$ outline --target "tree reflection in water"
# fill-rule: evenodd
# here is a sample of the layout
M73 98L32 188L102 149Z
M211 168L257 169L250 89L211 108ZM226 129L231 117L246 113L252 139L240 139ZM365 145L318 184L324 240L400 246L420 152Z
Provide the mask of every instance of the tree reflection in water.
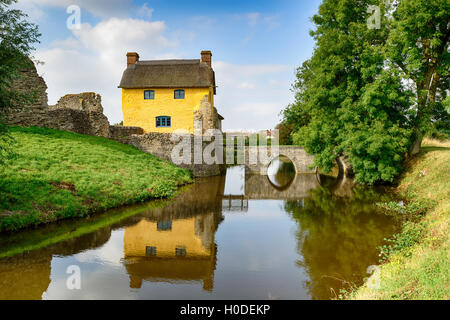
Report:
M298 224L297 238L298 242L297 250L302 259L297 261L297 265L307 272L310 279L303 284L313 299L324 299L336 297L341 289L349 288L349 286L362 284L363 278L367 276L366 269L369 265L376 264L379 259L376 248L383 244L385 235L397 232L397 225L390 216L385 215L376 208L375 202L388 200L389 196L374 189L364 188L356 186L352 191L352 197L343 197L337 196L333 186L325 181L326 187L310 190L310 197L301 200L285 202L285 211L291 215Z

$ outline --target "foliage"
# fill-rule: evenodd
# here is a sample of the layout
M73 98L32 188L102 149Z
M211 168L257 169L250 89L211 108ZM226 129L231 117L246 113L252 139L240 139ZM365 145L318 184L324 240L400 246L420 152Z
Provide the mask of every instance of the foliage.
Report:
M447 97L450 86L450 54L449 50L450 28L450 2L446 0L437 0L433 1L423 0L401 0L393 6L393 19L389 20L389 37L385 47L385 52L389 68L396 68L401 71L400 75L403 80L411 82L414 86L415 100L411 111L411 117L417 140L421 141L424 134L433 124L433 118L437 115L436 111L443 111L443 102Z
M435 206L435 202L431 200L427 199L425 200L417 200L412 202L404 203L403 201L399 202L389 201L391 202L382 202L376 203L376 205L388 211L395 212L393 213L405 215L406 217L414 219L423 215L429 210Z
M13 127L9 130L16 141L14 157L5 160L5 166L0 167L0 230L16 230L21 228L66 218L79 217L132 203L144 201L148 199L170 197L178 187L192 180L188 172L130 146L124 145L104 138L80 135L73 133L42 128L25 128Z
M448 113L443 106L446 98L445 89L448 85L448 74L449 64L447 53L441 53L442 46L448 47L447 31L450 11L448 0L438 0L429 5L429 1L402 0L386 7L387 2L344 0L324 0L313 19L316 29L310 32L316 43L313 56L298 68L294 88L296 95L295 102L283 111L284 121L298 122L298 128L292 136L294 143L304 146L308 152L314 154L316 164L326 172L331 170L337 157L346 155L353 166L357 181L370 184L386 181L391 183L401 171L404 155L409 151L414 139L421 138L424 125L432 122L444 124ZM441 79L436 85L436 94L427 89L427 106L420 105L423 94L414 80L423 81L425 72L431 72L435 79ZM367 22L370 15L367 10L370 5L379 5L381 9L381 29L368 29ZM427 37L430 43L428 51L414 49L419 37ZM435 60L432 65L417 60L427 54ZM407 27L407 22L412 24L415 16L419 21L412 27ZM428 33L418 29L427 23ZM434 111L427 114L424 110L432 106ZM438 15L437 20L433 19L434 14ZM431 32L433 28L440 31Z
M424 230L423 224L419 224L408 221L404 224L402 232L396 234L390 239L386 239L388 244L384 245L380 247L380 253L381 261L385 261L389 259L390 256L397 252L402 252L404 256L410 257L411 253L410 249L422 238Z
M282 145L291 145L293 144L292 137L291 135L295 128L293 123L287 123L283 122L278 124L275 128L275 129L279 131L279 144Z
M450 171L450 141L442 142L425 140L423 149L419 156L408 161L406 171L401 177L398 190L407 200L408 204L404 207L396 206L392 203L387 206L391 209L400 210L401 214L420 215L412 219L408 219L403 226L402 231L389 240L387 245L381 248L381 256L385 263L380 266L381 288L377 290L363 286L350 293L349 298L356 299L450 299L448 285L450 281L448 251L449 253L449 243L450 181L447 176Z

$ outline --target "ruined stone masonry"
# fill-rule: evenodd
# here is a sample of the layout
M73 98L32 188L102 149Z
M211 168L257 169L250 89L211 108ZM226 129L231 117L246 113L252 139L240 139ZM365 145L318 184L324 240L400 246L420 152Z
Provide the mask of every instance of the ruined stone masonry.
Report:
M22 77L15 83L15 87L21 92L28 93L32 90L35 98L32 104L18 110L10 110L7 115L7 122L11 125L45 127L75 132L90 135L109 137L109 123L107 118L103 113L103 109L101 105L101 96L94 93L85 93L74 95L67 95L60 99L57 105L53 106L48 106L48 99L46 91L47 87L43 78L39 76L34 65L28 70L22 71Z

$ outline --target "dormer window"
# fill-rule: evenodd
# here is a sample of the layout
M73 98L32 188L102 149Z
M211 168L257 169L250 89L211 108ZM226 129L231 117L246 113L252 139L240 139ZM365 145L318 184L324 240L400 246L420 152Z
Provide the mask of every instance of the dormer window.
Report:
M185 99L185 90L175 90L174 93L174 99Z
M154 90L145 90L144 93L144 99L147 100L151 99L155 99L155 94Z

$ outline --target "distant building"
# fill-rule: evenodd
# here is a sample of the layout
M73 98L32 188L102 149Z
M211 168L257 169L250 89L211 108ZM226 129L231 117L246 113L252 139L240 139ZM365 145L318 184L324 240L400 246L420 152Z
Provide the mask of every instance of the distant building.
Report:
M178 129L185 129L191 133L194 133L194 121L201 121L204 129L221 129L221 122L224 118L218 114L214 104L214 96L216 92L215 74L211 65L211 59L212 55L210 51L201 51L201 59L183 60L159 60L139 61L139 53L127 53L127 68L124 72L119 87L122 91L123 126L135 126L143 128L145 132L161 132L170 133Z

